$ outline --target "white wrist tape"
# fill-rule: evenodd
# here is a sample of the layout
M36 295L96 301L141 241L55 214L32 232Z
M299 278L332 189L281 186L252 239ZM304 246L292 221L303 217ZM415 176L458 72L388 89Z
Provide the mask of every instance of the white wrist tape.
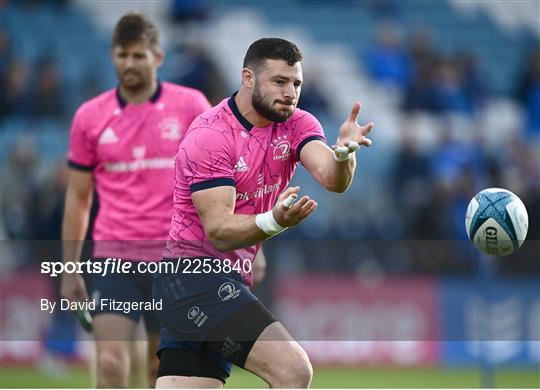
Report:
M277 223L273 216L272 210L265 213L257 214L256 217L255 222L258 228L268 235L273 236L287 229L287 227L283 227Z
M343 162L349 160L353 153L359 148L359 144L357 142L353 141L349 141L348 145L346 146L337 147L334 151L333 155L334 159L338 162Z

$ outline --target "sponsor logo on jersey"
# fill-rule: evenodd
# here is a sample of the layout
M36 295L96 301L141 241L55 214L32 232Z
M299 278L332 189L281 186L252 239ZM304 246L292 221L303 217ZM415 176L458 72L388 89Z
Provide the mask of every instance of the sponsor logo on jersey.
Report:
M251 192L237 192L236 199L239 200L247 200L257 198L273 192L278 190L280 186L281 182L270 185L265 184L261 186L258 187L255 191Z
M109 163L105 164L105 170L109 172L132 172L141 170L156 169L174 169L174 158L163 158L160 157L156 158L143 159L143 158L132 161L122 161L113 163Z
M189 320L193 320L193 321L198 328L202 327L208 318L208 317L199 307L195 306L189 309L187 313L187 317Z
M221 299L223 302L228 301L228 300L237 298L240 294L241 290L236 289L236 287L233 283L229 282L226 282L221 285L218 290L218 295Z
M199 307L195 306L195 307L190 308L187 315L188 319L192 320L193 319L200 313L200 311Z
M111 127L107 127L100 136L98 140L98 144L110 144L118 142L118 138L115 133Z
M273 153L273 160L280 160L284 161L289 159L290 151L291 147L286 135L282 137L281 136L271 142L271 144L274 148Z
M242 155L239 160L237 162L234 167L234 171L237 172L245 172L249 170L249 168Z
M179 140L181 136L180 125L178 118L174 117L169 117L162 120L158 125L161 131L161 138L165 139L174 140Z

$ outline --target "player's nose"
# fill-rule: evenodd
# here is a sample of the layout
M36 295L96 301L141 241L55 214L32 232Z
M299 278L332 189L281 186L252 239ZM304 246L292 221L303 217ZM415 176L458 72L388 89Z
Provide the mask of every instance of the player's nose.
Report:
M135 59L131 56L127 56L125 64L126 68L133 68L135 65Z
M286 88L284 88L283 95L284 98L288 100L296 100L296 90L293 84L291 83L292 84L288 84Z

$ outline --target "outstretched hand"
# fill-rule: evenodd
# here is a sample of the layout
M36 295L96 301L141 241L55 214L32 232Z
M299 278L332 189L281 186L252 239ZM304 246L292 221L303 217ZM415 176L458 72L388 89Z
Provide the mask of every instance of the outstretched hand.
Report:
M360 102L355 102L353 106L350 114L340 127L338 139L335 145L332 145L332 149L335 151L337 158L341 155L351 153L357 150L362 145L369 147L372 143L371 139L366 137L371 131L374 125L372 122L371 122L364 126L359 125L357 121L361 106Z

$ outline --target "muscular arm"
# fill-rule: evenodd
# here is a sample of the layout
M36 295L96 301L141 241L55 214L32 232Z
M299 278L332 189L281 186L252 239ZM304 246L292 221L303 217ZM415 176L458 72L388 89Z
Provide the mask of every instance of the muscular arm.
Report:
M314 140L306 144L303 148L300 154L301 162L314 178L325 188L330 191L341 193L347 190L351 184L356 166L356 160L354 155L348 160L344 162L337 162L332 156L334 152L324 143L318 140Z
M83 242L87 232L89 215L92 202L93 178L91 173L78 171L70 169L69 173L62 230L63 250L63 255L64 261L76 261L80 260ZM70 274L65 272L62 276L60 295L72 301L88 299L88 295L81 275L76 273Z
M91 173L70 169L69 172L62 229L63 251L64 261L78 261L81 254L82 242L86 235L90 210L92 202L93 178Z
M265 240L270 237L256 226L255 220L256 215L235 214L236 189L231 186L221 186L193 192L192 197L193 203L198 213L207 236L211 243L218 251L225 252L254 245ZM286 190L280 195L272 211L275 220L283 227L288 227L297 225L316 209L317 203L306 196L297 201L291 208L282 207L283 200L291 194L299 192L297 186Z
M221 186L195 192L191 195L195 207L198 213L208 238L216 249L223 252L253 245L268 238L268 236L257 227L255 223L255 215L250 215L234 214L235 199L236 191L234 187L228 186Z

